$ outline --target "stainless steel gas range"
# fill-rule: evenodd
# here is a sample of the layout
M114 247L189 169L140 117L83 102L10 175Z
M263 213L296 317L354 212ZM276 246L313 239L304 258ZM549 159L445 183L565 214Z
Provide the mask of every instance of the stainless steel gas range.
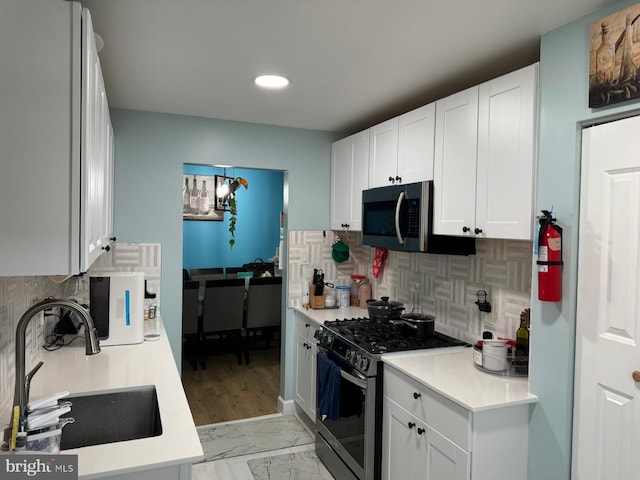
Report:
M317 384L316 453L336 479L379 480L381 475L382 405L383 372L381 358L382 353L466 345L468 344L437 332L423 339L406 336L399 328L390 323L361 318L326 321L316 335L318 342Z

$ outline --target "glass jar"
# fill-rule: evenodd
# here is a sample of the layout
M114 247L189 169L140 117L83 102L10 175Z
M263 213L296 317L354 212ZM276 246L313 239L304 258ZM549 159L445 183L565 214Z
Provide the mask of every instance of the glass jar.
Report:
M355 274L351 276L352 281L350 289L350 306L359 306L360 301L359 300L359 294L360 286L365 278L364 275L359 275Z
M336 286L337 299L337 306L340 308L344 308L349 307L350 303L350 288L346 286Z

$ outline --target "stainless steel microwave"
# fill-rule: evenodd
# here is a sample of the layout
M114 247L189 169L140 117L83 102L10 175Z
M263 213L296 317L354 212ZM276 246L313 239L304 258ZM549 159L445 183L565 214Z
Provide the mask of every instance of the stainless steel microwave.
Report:
M363 191L362 220L362 241L364 245L387 248L393 250L458 255L476 254L475 238L438 235L432 234L434 185L432 180L416 183L379 187Z

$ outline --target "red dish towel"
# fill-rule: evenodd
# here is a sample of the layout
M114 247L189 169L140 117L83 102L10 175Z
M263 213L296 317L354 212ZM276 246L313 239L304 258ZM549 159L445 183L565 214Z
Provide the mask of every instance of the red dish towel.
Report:
M375 250L375 256L372 267L373 273L374 278L378 278L382 270L385 261L387 260L388 250L384 248L376 247Z

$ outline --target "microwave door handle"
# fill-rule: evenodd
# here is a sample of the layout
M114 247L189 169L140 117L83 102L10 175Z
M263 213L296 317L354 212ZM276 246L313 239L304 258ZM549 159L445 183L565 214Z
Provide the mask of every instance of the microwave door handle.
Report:
M350 374L343 370L340 370L340 374L342 378L351 383L366 391L367 388L366 381Z
M395 226L396 234L399 244L403 245L405 241L401 234L400 229L400 213L402 202L407 194L403 190L399 196L397 201L395 213Z

